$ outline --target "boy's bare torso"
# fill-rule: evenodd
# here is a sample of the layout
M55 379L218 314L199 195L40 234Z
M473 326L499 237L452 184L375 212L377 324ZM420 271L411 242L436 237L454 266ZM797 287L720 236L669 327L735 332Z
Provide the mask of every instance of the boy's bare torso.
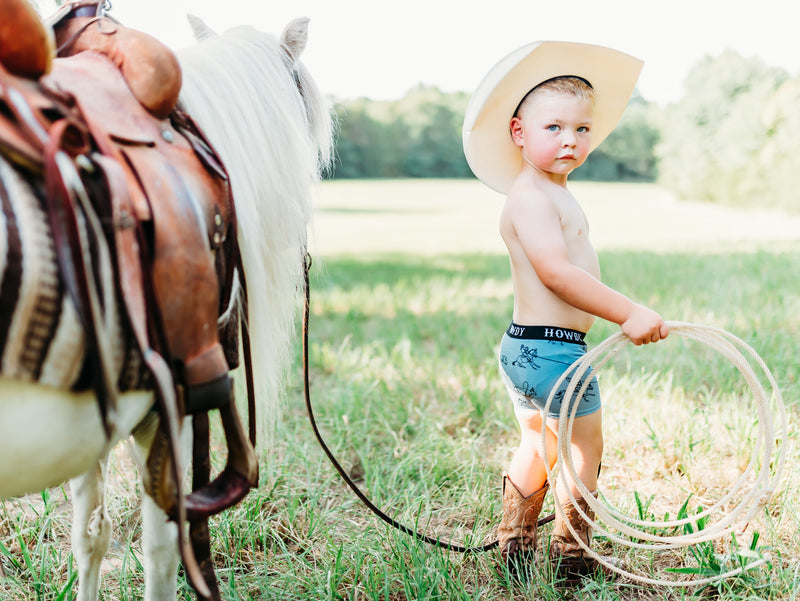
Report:
M551 202L557 214L565 248L569 262L599 279L600 271L597 254L589 239L589 226L585 215L577 201L567 189L559 186L542 188L536 186L530 190L518 189L510 194L504 206L500 220L500 232L509 252L514 292L514 322L523 325L552 325L588 332L596 316L576 308L562 300L541 282L523 245L517 228L526 226L522 221L525 212L519 203L532 202Z

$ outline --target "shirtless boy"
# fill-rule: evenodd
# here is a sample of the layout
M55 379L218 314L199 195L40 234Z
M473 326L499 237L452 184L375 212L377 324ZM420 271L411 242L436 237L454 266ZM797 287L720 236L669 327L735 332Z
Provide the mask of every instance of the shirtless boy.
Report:
M503 517L498 530L501 554L512 572L533 557L537 542L537 521L549 484L539 448L544 427L549 461L555 463L557 420L567 381L555 393L547 417L542 414L555 383L573 362L586 352L584 338L597 316L618 324L635 345L657 342L668 335L668 329L659 314L601 283L598 257L588 237L588 223L579 203L567 188L567 176L584 162L590 152L609 134L625 109L642 64L630 56L602 47L561 42L543 42L522 47L498 63L478 88L467 110L464 128L465 154L475 174L490 187L508 195L500 217L500 231L509 253L514 292L513 321L501 339L500 370L512 400L521 431L520 443L503 478ZM569 499L567 485L586 515L594 517L574 483L560 478L555 493L564 508L564 519L558 511L549 548L551 557L561 574L570 578L590 572L596 567L565 523L567 519L587 546L591 537L589 526ZM586 489L595 490L603 448L601 402L595 377L573 402L578 403L570 447L577 472Z

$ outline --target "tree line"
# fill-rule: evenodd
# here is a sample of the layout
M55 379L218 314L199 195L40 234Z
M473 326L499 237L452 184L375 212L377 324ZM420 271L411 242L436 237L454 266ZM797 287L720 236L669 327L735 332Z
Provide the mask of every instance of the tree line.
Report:
M800 77L791 78L785 70L767 65L759 59L727 51L716 57L707 56L695 65L684 83L684 92L679 100L664 107L648 101L636 92L616 129L572 176L572 180L658 182L684 198L742 205L777 206L800 211L800 164L789 143L800 138ZM461 127L469 96L467 92L445 93L434 87L420 85L396 101L375 101L364 98L335 102L337 122L336 161L330 177L337 178L472 177L462 151Z

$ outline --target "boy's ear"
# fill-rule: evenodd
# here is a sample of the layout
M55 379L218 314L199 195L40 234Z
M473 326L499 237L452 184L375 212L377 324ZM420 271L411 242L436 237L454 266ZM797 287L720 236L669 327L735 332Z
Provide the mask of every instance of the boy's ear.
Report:
M510 122L510 132L512 139L517 146L522 147L523 145L523 128L522 119L518 117L513 117Z

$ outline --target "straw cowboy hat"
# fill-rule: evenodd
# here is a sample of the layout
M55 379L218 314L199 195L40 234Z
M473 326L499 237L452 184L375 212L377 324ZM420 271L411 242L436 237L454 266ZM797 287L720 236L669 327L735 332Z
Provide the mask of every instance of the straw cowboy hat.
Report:
M496 64L479 84L468 105L463 126L463 145L466 158L474 174L489 187L501 193L506 193L522 166L520 149L512 140L509 129L510 121L518 105L528 92L537 85L553 77L573 75L583 78L594 88L596 95L593 117L591 151L597 147L613 129L627 106L643 64L639 59L612 49L583 43L544 41L525 45L510 53Z

